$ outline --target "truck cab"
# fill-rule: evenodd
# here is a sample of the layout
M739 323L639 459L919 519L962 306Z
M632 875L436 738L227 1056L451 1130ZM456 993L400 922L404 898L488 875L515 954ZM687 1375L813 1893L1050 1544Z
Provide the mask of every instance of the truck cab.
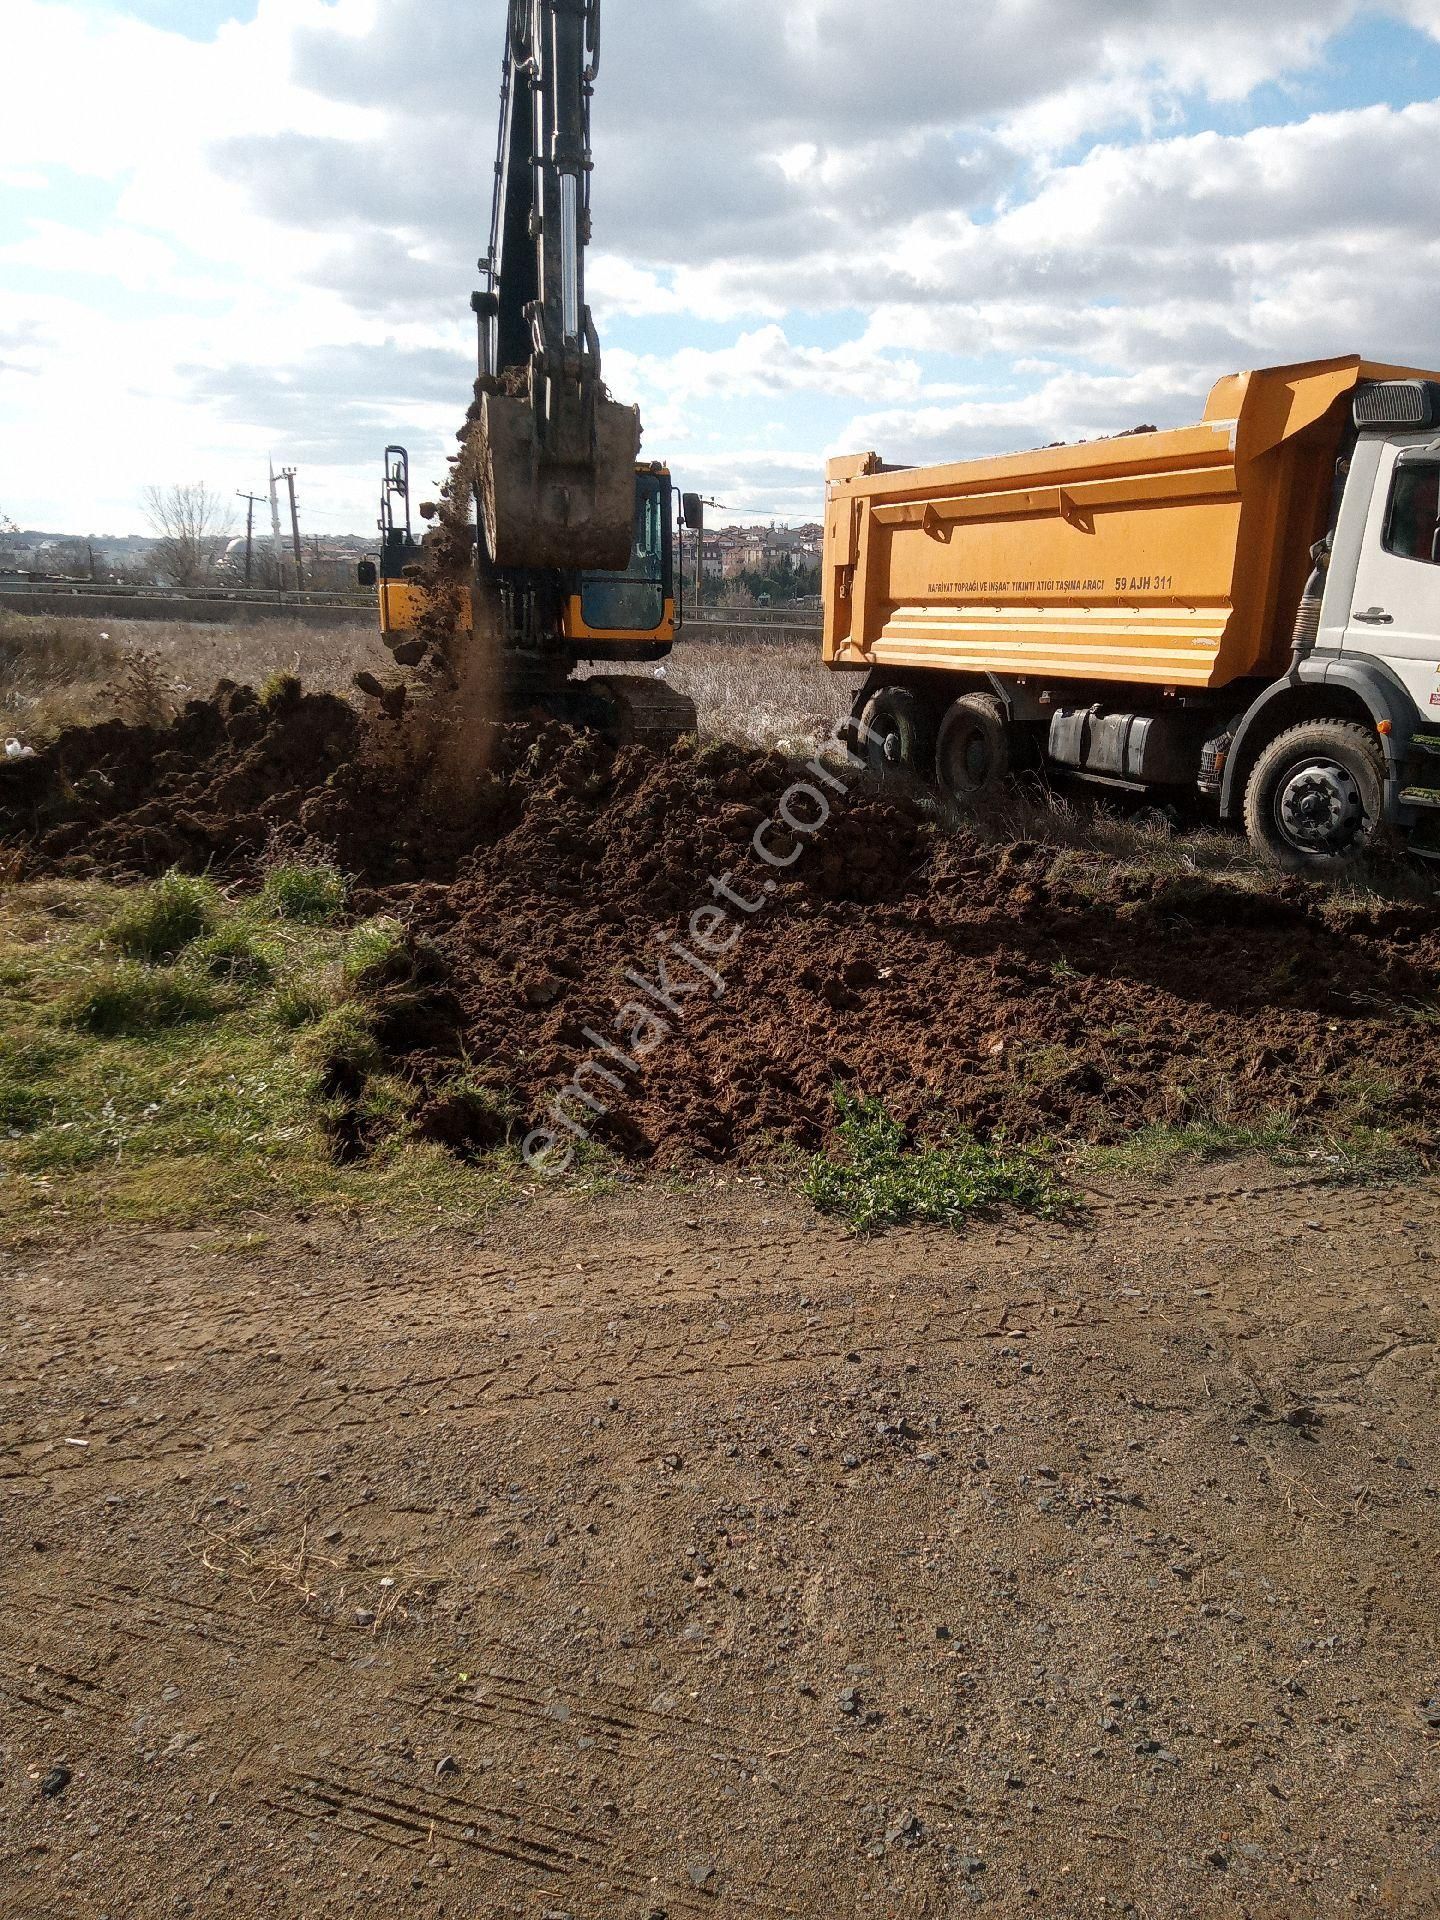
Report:
M1218 382L1198 425L921 470L889 467L874 452L832 461L827 484L824 659L833 670L865 674L852 708L852 743L878 769L932 781L966 805L1024 766L1122 790L1176 796L1197 790L1282 868L1321 870L1354 859L1388 832L1440 856L1440 376L1351 357L1236 374Z

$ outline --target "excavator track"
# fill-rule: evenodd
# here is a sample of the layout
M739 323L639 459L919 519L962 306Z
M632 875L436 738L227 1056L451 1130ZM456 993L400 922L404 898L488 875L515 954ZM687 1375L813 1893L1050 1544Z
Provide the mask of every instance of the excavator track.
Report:
M576 716L580 724L591 726L620 746L641 745L663 752L698 731L698 712L693 702L657 679L632 675L606 675L573 683L568 690L581 710Z

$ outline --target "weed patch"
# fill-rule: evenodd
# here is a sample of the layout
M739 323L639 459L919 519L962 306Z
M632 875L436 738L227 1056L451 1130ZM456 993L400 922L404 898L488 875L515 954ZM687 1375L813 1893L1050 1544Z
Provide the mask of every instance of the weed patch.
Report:
M842 1090L836 1096L840 1119L841 1152L812 1159L802 1189L820 1212L845 1218L858 1234L916 1222L929 1222L957 1228L976 1218L1014 1211L1046 1219L1063 1218L1073 1207L1074 1201L1041 1152L1008 1148L962 1135L944 1145L909 1144L903 1129L878 1100L854 1098Z

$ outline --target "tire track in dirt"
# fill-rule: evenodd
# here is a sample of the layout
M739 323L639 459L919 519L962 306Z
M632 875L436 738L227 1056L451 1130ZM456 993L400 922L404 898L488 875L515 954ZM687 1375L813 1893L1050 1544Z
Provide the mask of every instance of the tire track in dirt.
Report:
M718 1296L736 1315L788 1287L788 1280L758 1270L758 1250L792 1245L778 1239L754 1242L740 1259L732 1245L726 1270L688 1286L656 1290L653 1278L622 1297L628 1345L606 1331L578 1339L563 1330L576 1319L600 1320L617 1306L586 1299L549 1307L546 1296L575 1283L556 1263L542 1270L522 1312L499 1316L476 1334L489 1337L487 1361L448 1370L432 1365L366 1378L369 1354L332 1356L330 1384L292 1396L258 1400L221 1416L202 1405L148 1419L130 1414L117 1426L93 1422L77 1446L63 1426L43 1435L18 1424L0 1430L0 1483L50 1482L68 1474L204 1456L226 1449L269 1451L298 1442L317 1443L368 1427L380 1415L406 1422L435 1418L500 1419L548 1400L673 1388L697 1378L739 1380L794 1368L838 1366L853 1351L867 1361L901 1357L922 1343L934 1352L1037 1331L1018 1326L1013 1295L975 1293L964 1306L917 1318L907 1288L934 1294L933 1278L909 1269L903 1243L886 1277L896 1302L773 1312L738 1341L729 1331L667 1325L668 1317L687 1303L712 1308ZM1146 1205L1122 1200L1114 1209L1121 1222L1163 1209L1215 1243L1245 1253L1259 1193L1255 1187L1228 1187L1196 1196L1170 1196ZM1331 1196L1325 1234L1365 1240L1370 1260L1353 1269L1356 1280L1385 1271L1385 1248L1395 1229L1395 1197L1381 1191L1357 1190ZM1313 1188L1272 1188L1267 1228L1306 1233L1318 1199ZM1204 1322L1223 1333L1228 1315L1224 1271L1207 1264ZM411 1344L451 1348L447 1302L442 1296ZM1404 1210L1413 1225L1440 1221L1434 1196L1418 1192ZM810 1290L850 1298L852 1277L812 1278ZM1091 1229L1085 1244L1133 1254L1103 1230ZM978 1265L976 1248L957 1255L957 1285ZM163 1444L126 1447L128 1438L164 1428ZM532 1322L543 1317L561 1323L554 1336L534 1335ZM512 1346L512 1321L523 1318L530 1339ZM351 1302L347 1324L363 1332L358 1306ZM1107 1313L1092 1309L1090 1327L1104 1325ZM386 1349L404 1343L391 1329ZM630 1325L648 1314L656 1325Z

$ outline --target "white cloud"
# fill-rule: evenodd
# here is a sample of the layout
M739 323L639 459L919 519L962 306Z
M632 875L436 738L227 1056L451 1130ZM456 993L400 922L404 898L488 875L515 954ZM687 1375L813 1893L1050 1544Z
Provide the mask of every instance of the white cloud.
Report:
M1237 135L1167 133L1177 120L1313 66L1363 10L1356 0L999 0L982 9L934 0L684 0L626 0L609 8L597 111L596 243L590 277L613 387L644 402L649 449L682 451L703 484L761 507L808 499L827 439L880 440L891 457L919 457L1183 416L1227 366L1351 348L1440 361L1429 198L1440 103L1332 114ZM15 467L39 476L55 520L129 516L142 479L228 467L240 483L269 446L316 469L309 491L372 517L369 445L398 432L438 471L466 397L473 346L466 300L488 227L493 98L507 0L261 0L257 17L198 42L74 0L6 0L10 87L0 125L0 185L28 224L0 249L0 430ZM1440 0L1391 0L1391 13L1440 38ZM98 449L90 497L78 499L73 435Z

